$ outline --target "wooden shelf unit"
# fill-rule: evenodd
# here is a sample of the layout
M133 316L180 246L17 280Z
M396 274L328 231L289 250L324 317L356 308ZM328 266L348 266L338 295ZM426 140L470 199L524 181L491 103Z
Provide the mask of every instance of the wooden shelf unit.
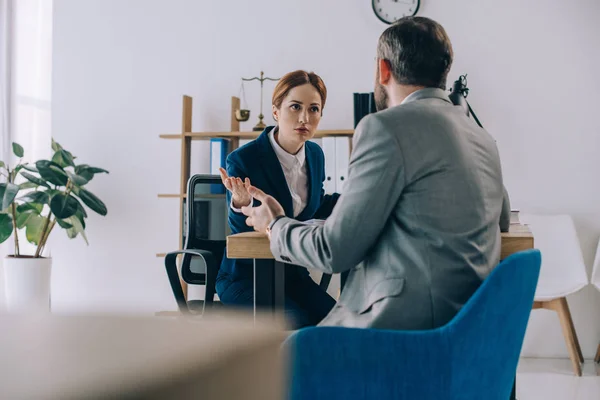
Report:
M223 132L192 132L192 114L193 104L192 97L184 95L182 103L182 124L181 133L171 133L158 135L162 139L173 140L181 140L180 157L181 172L180 173L180 193L172 194L158 194L158 198L179 199L179 249L183 248L183 239L181 233L183 229L184 202L187 197L187 184L190 177L191 143L194 140L209 140L212 138L224 138L229 139L230 144L228 150L230 152L238 148L240 140L255 139L263 132L257 131L240 131L240 122L235 119L235 111L240 108L240 99L232 95L231 102L230 122L231 130ZM354 132L354 129L341 129L339 130L320 130L315 133L314 138L333 137L346 137L351 138ZM187 285L182 279L181 281L184 294L187 299ZM157 253L157 257L164 258L167 253ZM194 197L207 197L207 195L199 195ZM214 197L223 196L225 195L212 195Z

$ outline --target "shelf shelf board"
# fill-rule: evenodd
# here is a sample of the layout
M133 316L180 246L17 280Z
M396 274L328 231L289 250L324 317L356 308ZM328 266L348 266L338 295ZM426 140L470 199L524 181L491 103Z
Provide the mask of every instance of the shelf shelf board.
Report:
M247 131L243 132L186 132L185 135L179 134L161 134L159 138L168 139L182 139L183 136L188 137L194 140L208 140L211 138L228 138L251 139L257 138L262 133L259 131ZM327 136L352 136L355 131L351 129L349 130L320 130L315 133L314 138L321 138Z

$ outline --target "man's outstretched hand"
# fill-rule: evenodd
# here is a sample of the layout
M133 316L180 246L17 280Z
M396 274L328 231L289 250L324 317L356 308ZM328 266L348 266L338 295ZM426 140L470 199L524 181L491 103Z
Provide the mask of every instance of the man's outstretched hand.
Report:
M246 223L249 226L253 227L255 231L265 233L270 222L278 216L284 216L285 212L280 204L276 199L253 186L249 186L248 191L252 197L260 201L261 205L257 207L246 206L241 208L242 213L247 216Z

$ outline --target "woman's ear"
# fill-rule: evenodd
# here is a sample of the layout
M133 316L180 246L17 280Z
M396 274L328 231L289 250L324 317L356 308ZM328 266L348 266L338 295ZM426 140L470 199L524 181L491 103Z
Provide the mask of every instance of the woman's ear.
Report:
M276 122L278 122L279 116L279 112L278 108L274 105L272 105L272 109L273 117Z

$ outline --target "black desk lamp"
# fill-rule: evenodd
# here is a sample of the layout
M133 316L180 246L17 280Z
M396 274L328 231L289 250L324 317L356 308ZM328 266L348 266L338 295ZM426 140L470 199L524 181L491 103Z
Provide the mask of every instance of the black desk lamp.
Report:
M483 128L482 124L480 122L473 111L466 99L468 92L466 74L460 76L459 79L454 82L453 87L450 91L449 97L454 105L461 106L465 108L468 117L471 113L475 120L480 127Z

